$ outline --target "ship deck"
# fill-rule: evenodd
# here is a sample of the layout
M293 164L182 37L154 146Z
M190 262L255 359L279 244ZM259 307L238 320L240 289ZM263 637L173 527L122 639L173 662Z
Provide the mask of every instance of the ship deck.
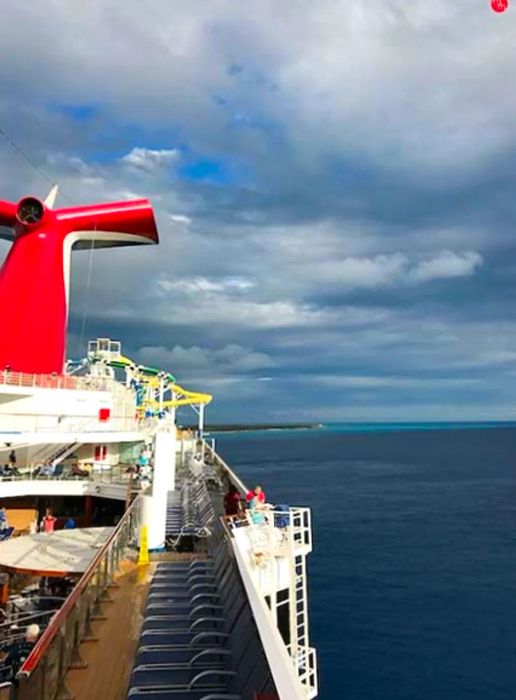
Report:
M65 679L65 686L75 700L125 700L143 617L142 615L152 571L151 567L137 568L131 563L127 569L119 576L115 587L110 589L111 602L104 603L102 612L106 619L94 621L93 626L96 641L86 641L81 645L80 652L82 660L87 664L86 668L69 669Z
M80 646L80 657L86 664L86 668L71 668L65 676L65 686L74 700L125 700L141 630L144 609L150 581L154 572L157 561L177 561L190 560L192 555L188 553L167 552L161 555L154 555L155 562L139 569L132 561L125 561L121 573L116 577L115 586L110 588L110 601L103 603L102 617L106 618L93 621L93 632L97 641L84 641Z

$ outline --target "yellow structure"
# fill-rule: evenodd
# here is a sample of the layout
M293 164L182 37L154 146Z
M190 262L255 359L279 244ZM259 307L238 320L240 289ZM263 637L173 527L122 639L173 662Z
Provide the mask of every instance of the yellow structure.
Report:
M149 564L148 538L147 526L143 525L141 529L140 540L140 545L138 561L138 566L144 566Z

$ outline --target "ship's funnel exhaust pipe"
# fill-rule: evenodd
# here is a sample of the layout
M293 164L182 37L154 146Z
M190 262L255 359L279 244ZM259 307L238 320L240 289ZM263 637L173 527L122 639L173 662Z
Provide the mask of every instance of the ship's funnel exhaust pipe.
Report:
M39 374L62 373L65 361L67 321L68 317L69 258L72 245L86 248L158 243L158 236L151 204L147 199L60 209L51 209L58 191L54 187L44 203L34 196L23 197L17 204L0 200L0 225L14 230L14 242L0 271L0 328L5 330L7 341L0 344L0 370L7 368L16 371Z
M16 213L16 218L19 223L25 226L35 225L41 222L45 214L45 208L43 204L38 198L28 196L20 200L17 206Z

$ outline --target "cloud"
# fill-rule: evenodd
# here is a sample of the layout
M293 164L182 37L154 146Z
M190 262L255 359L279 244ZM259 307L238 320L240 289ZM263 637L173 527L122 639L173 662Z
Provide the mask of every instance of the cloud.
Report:
M377 287L403 281L409 262L406 256L402 254L394 254L390 255L382 255L371 258L349 258L339 261L328 261L317 266L315 271L317 277L349 288L372 287Z
M192 223L192 222L191 218L185 215L172 214L174 215L170 215L170 220L174 223L183 224L187 226Z
M216 377L222 374L251 372L255 370L273 367L274 363L267 354L254 351L236 344L232 344L219 348L213 349L196 346L188 347L177 345L170 349L162 346L144 346L139 349L138 354L140 361L154 365L169 368L176 372L192 374L193 371L197 376L208 374Z
M460 253L456 253L449 251L444 251L432 259L420 261L409 273L411 278L416 282L426 282L437 279L445 279L461 277L466 277L472 275L483 262L483 258L479 253L471 251Z
M315 327L328 323L335 313L329 310L315 308L307 304L297 304L290 301L260 302L213 297L206 299L204 303L189 308L184 306L176 306L167 310L159 308L160 315L171 324L223 324L227 328L231 327L245 331L251 329L262 330L301 327L306 328Z
M305 377L306 380L334 389L372 390L383 389L398 389L409 391L416 389L434 389L438 391L446 390L453 386L474 386L479 384L479 379L472 377L437 379L433 377L429 378L398 376L374 376L352 375L332 375L318 374L312 377Z
M134 147L130 152L121 158L121 161L128 166L150 173L162 168L169 167L180 159L180 152L176 149L164 149L156 150L140 147Z
M157 281L157 286L160 291L165 292L169 292L173 290L177 290L185 292L189 294L230 292L234 291L239 292L251 289L255 285L252 281L241 278L229 278L216 281L201 276L197 277L175 280L161 279Z
M386 286L400 286L408 284L422 284L437 280L451 279L471 276L483 263L482 255L473 251L458 252L442 251L429 258L418 259L417 255L409 255L398 253L368 257L350 257L339 260L325 260L313 263L305 262L304 279L311 279L313 283L319 285L323 279L325 285L338 286L341 290L374 289Z
M41 171L36 170L1 140L0 155L9 173L0 196L16 200L28 191L44 196L49 188L40 171L62 184L62 203L84 203L146 196L152 200L160 232L160 246L101 251L74 254L70 317L73 353L77 355L89 335L120 337L129 356L173 370L180 377L211 386L217 397L209 412L214 419L325 418L467 417L513 415L516 334L512 299L516 293L514 183L516 176L516 95L502 78L516 61L515 14L494 17L487 2L474 5L468 0L370 0L366 3L301 0L298 8L268 0L248 5L222 0L182 4L157 0L146 16L137 0L109 3L93 0L80 6L33 0L30 15L38 30L20 54L19 37L27 24L23 3L7 3L0 28L0 124ZM338 383L338 391L326 391L325 377Z

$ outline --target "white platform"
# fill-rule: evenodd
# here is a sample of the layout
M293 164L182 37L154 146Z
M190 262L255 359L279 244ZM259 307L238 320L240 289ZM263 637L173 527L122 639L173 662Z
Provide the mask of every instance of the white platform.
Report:
M27 572L39 572L43 575L57 575L83 573L87 568L94 557L113 531L114 527L99 527L64 530L60 530L53 533L40 533L13 538L0 543L0 566Z

